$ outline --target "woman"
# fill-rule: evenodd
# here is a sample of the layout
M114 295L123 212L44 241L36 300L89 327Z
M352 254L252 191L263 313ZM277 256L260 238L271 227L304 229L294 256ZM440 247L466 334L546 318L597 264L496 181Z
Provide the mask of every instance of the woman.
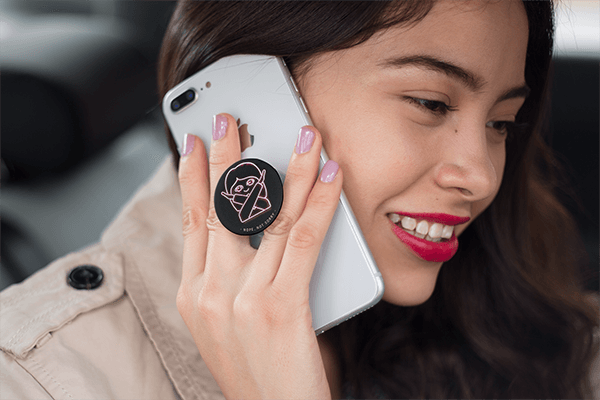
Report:
M413 2L366 4L290 4L236 5L180 3L163 46L160 79L162 93L220 57L241 53L282 55L297 81L316 128L310 128L314 146L303 155L297 149L290 162L286 189L298 204L284 204L282 220L264 234L269 251L253 251L247 242L228 233L218 222L209 200L216 179L239 157L239 140L233 116L217 115L208 167L201 141L188 136L179 169L184 208L184 262L178 305L202 355L226 397L319 397L349 394L359 397L583 397L590 394L586 378L593 355L592 336L598 320L592 305L585 300L578 281L573 224L540 173L536 158L551 159L540 132L552 41L551 3L506 1L489 3ZM344 188L384 278L386 290L380 305L316 339L311 330L307 283L342 184ZM426 234L436 219L411 215L436 212L469 219L453 228L461 243L457 254L443 265L411 251L393 234L395 230L413 231L421 223ZM331 182L314 181L321 142L341 168Z
M0 398L215 398L438 397L590 397L597 309L581 288L578 272L576 231L568 214L552 194L553 187L546 179L554 164L541 136L552 36L551 3L513 1L489 2L179 2L162 47L159 77L161 95L190 75L224 56L246 53L283 56L299 85L315 126L302 128L296 149L281 149L292 154L286 181L286 203L257 251L224 229L209 209L215 178L240 157L238 133L233 115L217 115L209 164L201 141L188 137L182 159L168 134L180 182L168 163L134 197L105 232L100 243L56 261L23 283L0 293ZM310 325L308 282L320 244L343 186L385 281L385 299L372 309L315 338ZM417 225L435 237L433 212L469 220L446 222L461 240L456 255L443 263L412 252L400 238ZM318 177L318 153L323 145L334 162Z

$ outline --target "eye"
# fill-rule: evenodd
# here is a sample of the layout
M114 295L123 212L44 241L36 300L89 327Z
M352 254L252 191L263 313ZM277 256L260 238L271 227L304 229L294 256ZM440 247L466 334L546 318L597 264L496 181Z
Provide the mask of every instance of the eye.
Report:
M243 190L243 186L239 185L235 187L234 191L238 193L242 191Z
M405 96L404 98L411 103L412 103L421 108L424 108L433 113L439 115L444 115L448 113L446 112L452 111L456 111L457 108L448 105L441 101L424 99L417 98Z
M507 135L510 129L515 125L514 122L510 121L491 121L486 124L486 127L491 128L498 132L499 134L503 135Z
M252 177L251 179L248 179L246 185L249 186L253 186L255 181Z

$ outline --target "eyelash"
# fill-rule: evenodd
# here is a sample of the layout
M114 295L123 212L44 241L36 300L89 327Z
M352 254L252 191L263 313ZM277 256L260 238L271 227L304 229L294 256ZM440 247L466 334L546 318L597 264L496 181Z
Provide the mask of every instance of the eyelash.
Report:
M404 98L411 103L424 108L438 116L443 116L450 112L455 111L459 108L450 106L440 101L430 100L411 97L405 96Z
M416 98L407 96L404 98L411 103L424 108L437 116L445 116L448 112L452 112L459 109L456 107L450 106L440 101ZM510 135L515 133L518 131L520 132L526 129L527 124L520 124L510 121L491 121L485 125L492 124L489 127L495 130L502 135ZM500 127L493 127L497 124L500 124Z

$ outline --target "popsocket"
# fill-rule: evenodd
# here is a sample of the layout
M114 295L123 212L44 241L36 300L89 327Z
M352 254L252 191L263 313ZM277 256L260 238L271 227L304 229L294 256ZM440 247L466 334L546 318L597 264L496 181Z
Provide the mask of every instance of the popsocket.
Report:
M269 164L259 159L250 158L237 161L224 172L217 185L214 197L215 211L222 224L231 232L240 235L254 235L263 231L274 222L280 212L283 201L283 186L278 172Z

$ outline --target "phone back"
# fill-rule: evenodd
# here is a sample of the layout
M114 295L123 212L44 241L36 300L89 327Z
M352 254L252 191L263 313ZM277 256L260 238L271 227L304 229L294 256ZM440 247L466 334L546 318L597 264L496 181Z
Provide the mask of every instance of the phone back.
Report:
M242 158L259 158L269 163L278 170L283 180L300 127L312 124L287 68L279 58L268 56L239 55L223 58L184 81L168 92L163 99L163 113L179 149L187 132L196 135L204 141L205 146L208 150L211 144L213 115L226 112L239 119L240 125L245 125L253 139L253 145L242 152ZM343 193L322 247L310 283L310 304L314 330L320 333L361 312L377 303L383 295L383 281L346 198ZM177 112L172 110L170 102L190 89L196 92L195 100ZM328 160L325 149L321 153L320 167Z

